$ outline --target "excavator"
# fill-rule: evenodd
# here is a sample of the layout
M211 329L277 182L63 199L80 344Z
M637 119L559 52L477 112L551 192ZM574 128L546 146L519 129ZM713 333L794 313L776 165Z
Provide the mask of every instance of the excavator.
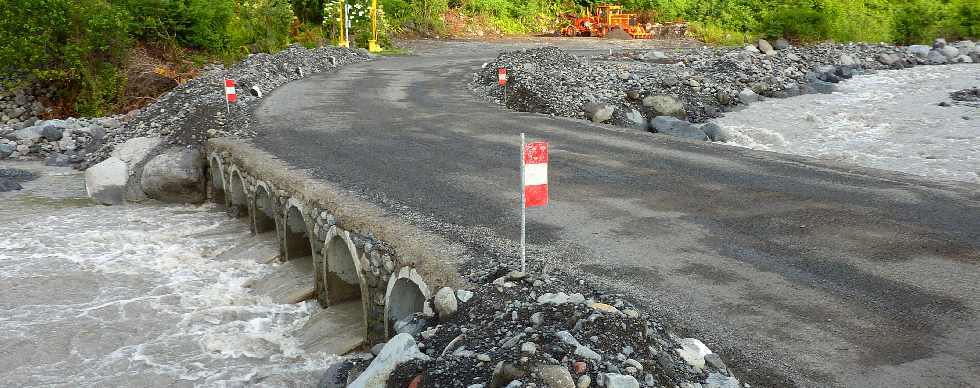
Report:
M603 38L608 36L613 31L619 29L635 39L649 39L656 36L678 35L683 36L686 31L686 23L670 23L666 25L659 24L655 25L651 24L644 26L639 23L636 14L624 13L621 6L607 3L594 6L591 15L584 17L579 17L569 14L565 15L572 23L561 30L561 35L569 37L588 36Z

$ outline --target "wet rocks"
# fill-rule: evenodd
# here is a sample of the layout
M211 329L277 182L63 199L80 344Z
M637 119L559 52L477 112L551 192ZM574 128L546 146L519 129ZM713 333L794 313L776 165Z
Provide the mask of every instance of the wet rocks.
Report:
M94 199L97 203L105 205L118 205L124 203L124 195L128 179L127 164L120 159L115 157L111 157L86 170L85 175L86 189L89 196Z
M632 376L613 373L607 373L602 376L603 381L602 385L606 388L639 388L640 386L636 378Z
M0 192L14 191L23 189L23 187L17 182L10 178L6 178L0 177Z
M535 371L535 372L548 387L555 388L575 388L576 386L571 374L567 367L556 365L546 365L544 366L538 366Z
M708 140L708 136L698 127L687 121L667 116L658 116L652 121L652 125L656 132L687 139L696 140Z
M420 352L415 340L409 334L398 334L386 343L379 354L372 361L365 371L360 374L347 388L366 388L383 387L391 374L399 364L412 360L429 360L428 356Z
M142 169L140 183L141 188L147 197L165 202L176 203L202 203L205 199L204 156L199 148L195 147L186 148L182 147L173 147L149 160Z
M947 58L941 51L937 49L932 49L928 54L926 58L927 62L932 65L939 65L947 63Z

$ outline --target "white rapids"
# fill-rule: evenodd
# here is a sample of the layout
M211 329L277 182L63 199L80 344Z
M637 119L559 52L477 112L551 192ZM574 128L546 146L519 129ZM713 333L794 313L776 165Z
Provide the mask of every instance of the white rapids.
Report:
M45 175L35 181L23 183L25 190L0 194L0 386L46 386L61 387L314 386L323 370L338 359L337 355L305 352L301 342L304 324L321 309L313 301L293 305L272 303L268 297L250 293L248 283L274 269L251 258L218 256L235 243L251 237L244 222L232 219L213 206L130 205L109 207L93 206L85 197L82 176L67 169L44 168Z
M911 69L886 71L856 77L838 84L838 90L831 94L814 94L786 99L773 99L753 104L741 111L729 113L715 122L733 133L734 140L728 144L781 153L801 155L924 176L934 179L980 183L980 107L964 105L939 106L940 101L950 102L949 92L980 85L980 65L954 65L950 66L919 66Z

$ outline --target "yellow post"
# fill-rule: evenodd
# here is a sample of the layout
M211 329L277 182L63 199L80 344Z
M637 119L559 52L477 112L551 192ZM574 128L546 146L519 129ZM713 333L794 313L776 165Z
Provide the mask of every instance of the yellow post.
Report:
M346 29L347 23L346 7L345 0L340 0L339 3L340 27L339 32L338 47L349 47L349 43L347 39L347 33Z
M369 42L369 52L377 53L382 51L382 49L378 43L378 25L377 21L378 17L378 9L377 0L372 0L371 11L372 38Z

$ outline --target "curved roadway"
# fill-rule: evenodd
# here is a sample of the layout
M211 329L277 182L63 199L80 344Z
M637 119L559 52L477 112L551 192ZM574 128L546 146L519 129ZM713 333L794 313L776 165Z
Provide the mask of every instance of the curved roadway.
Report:
M565 119L507 111L471 96L466 85L475 70L505 46L471 43L446 43L409 57L389 57L296 81L270 94L255 112L260 131L255 143L297 168L308 169L312 175L357 192L414 221L429 219L421 226L454 240L467 240L471 250L512 255L516 237L519 133L551 142L551 206L529 213L529 234L535 257L558 257L565 267L626 295L681 330L703 339L754 386L859 387L978 386L980 377L980 187L934 183L919 178L713 144L690 142Z

